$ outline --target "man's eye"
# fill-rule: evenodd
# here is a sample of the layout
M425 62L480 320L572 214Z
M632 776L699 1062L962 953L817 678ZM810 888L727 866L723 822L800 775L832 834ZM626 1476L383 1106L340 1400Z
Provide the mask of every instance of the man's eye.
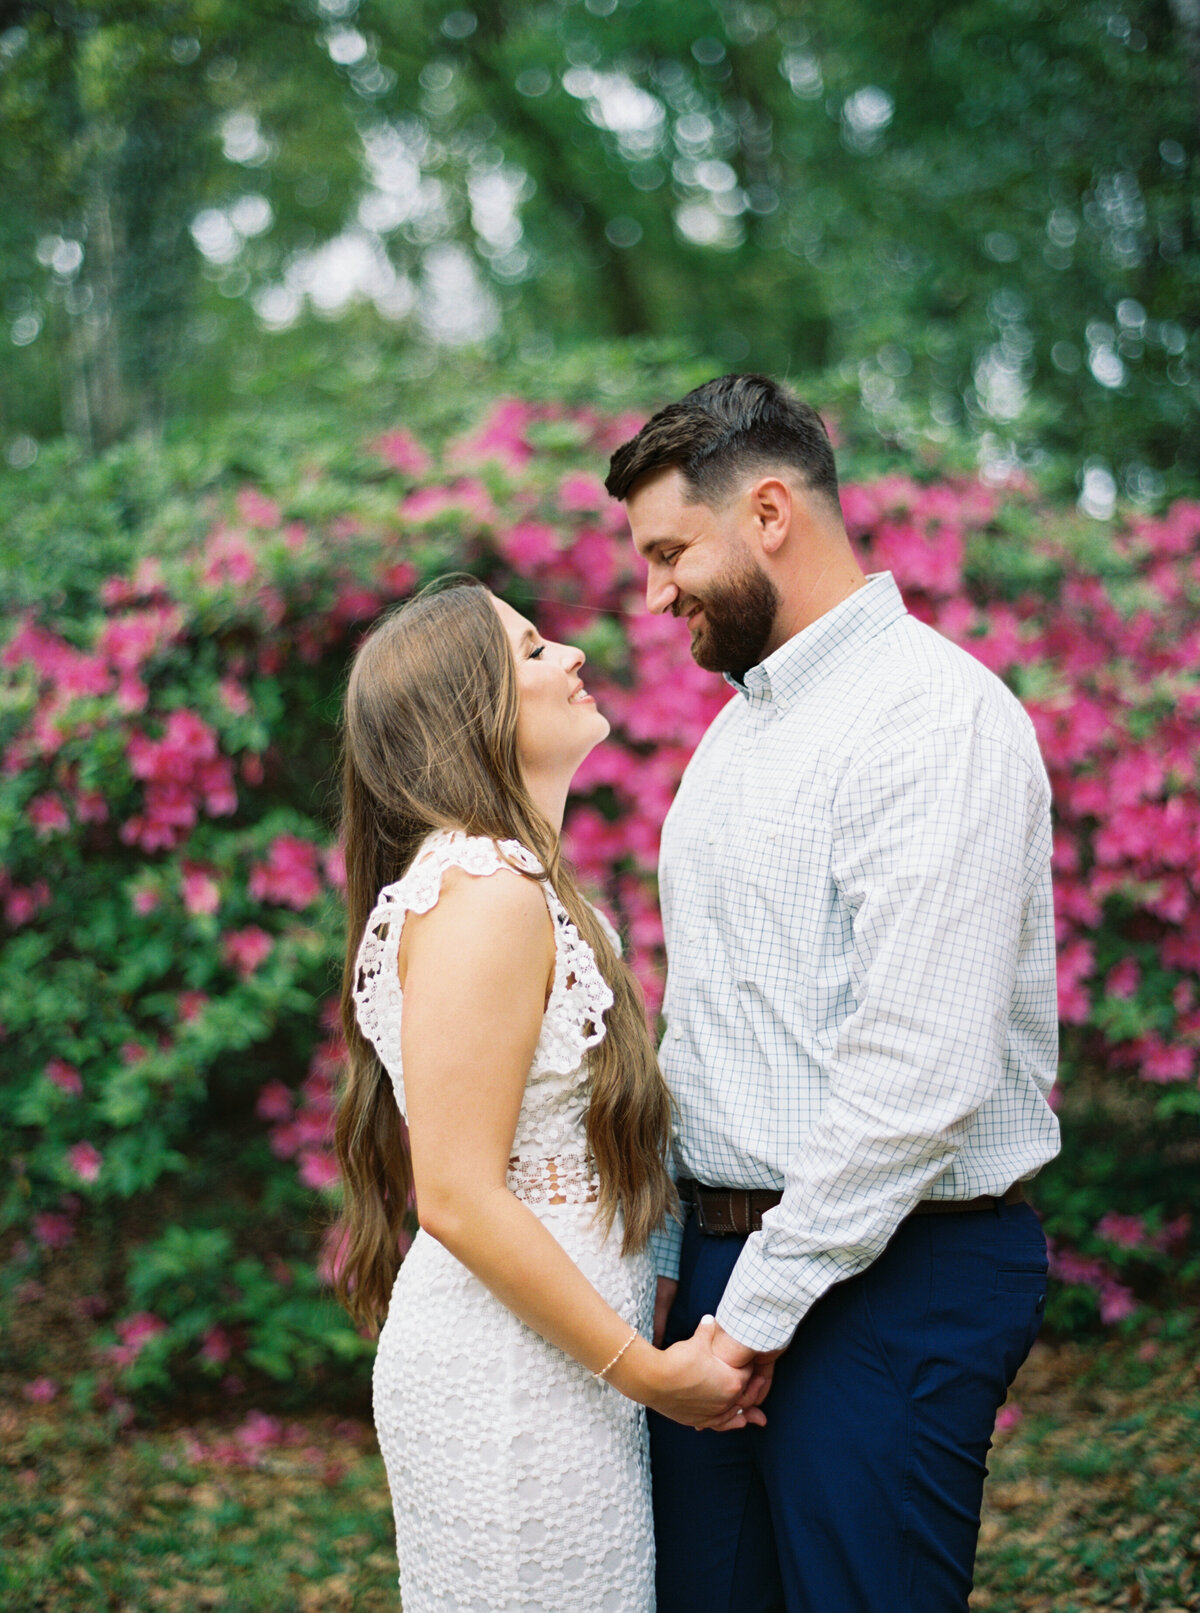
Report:
M660 558L662 562L667 565L673 565L680 551L676 548L669 551L660 551Z

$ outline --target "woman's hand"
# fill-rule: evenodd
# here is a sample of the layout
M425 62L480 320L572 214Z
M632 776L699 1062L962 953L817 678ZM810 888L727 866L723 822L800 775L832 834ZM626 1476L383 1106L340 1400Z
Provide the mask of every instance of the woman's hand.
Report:
M641 1382L621 1382L628 1374L613 1373L614 1385L664 1415L698 1429L735 1429L751 1423L765 1424L765 1417L759 1407L742 1407L741 1402L751 1376L751 1368L733 1368L718 1357L711 1346L717 1325L712 1317L704 1317L692 1338L679 1342L662 1351L638 1353L627 1369L629 1378L636 1376Z

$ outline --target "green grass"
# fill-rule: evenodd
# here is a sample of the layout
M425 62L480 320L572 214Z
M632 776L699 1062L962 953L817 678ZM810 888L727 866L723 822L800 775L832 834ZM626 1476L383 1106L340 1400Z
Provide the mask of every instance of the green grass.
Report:
M274 1448L263 1454L261 1469L230 1469L186 1459L181 1433L135 1433L116 1438L101 1421L38 1414L0 1413L0 1605L20 1613L142 1613L142 1609L184 1613L205 1609L270 1613L397 1613L398 1600L391 1516L381 1461L362 1433L310 1424L307 1450Z
M1200 1364L1192 1345L1148 1342L1036 1349L1013 1390L1022 1419L998 1438L992 1460L972 1608L989 1613L1088 1613L1094 1609L1138 1609L1145 1613L1193 1613L1200 1605Z
M47 1407L27 1406L10 1378L0 1414L0 1604L16 1613L185 1613L212 1608L252 1613L398 1613L390 1507L381 1463L367 1426L316 1419L290 1424L288 1440L261 1451L258 1467L229 1467L196 1456L183 1429L118 1431L100 1416L75 1413L61 1400ZM1140 1345L1136 1342L1038 1347L1014 1388L1021 1419L996 1439L973 1603L978 1613L1086 1613L1094 1609L1137 1609L1144 1613L1187 1613L1200 1607L1200 1369L1184 1344ZM206 1448L230 1439L230 1431L210 1424L194 1430Z

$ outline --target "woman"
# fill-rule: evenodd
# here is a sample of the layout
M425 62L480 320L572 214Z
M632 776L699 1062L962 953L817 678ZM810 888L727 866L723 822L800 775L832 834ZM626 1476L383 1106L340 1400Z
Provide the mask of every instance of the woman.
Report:
M421 595L383 620L357 652L345 700L344 821L350 926L342 1014L351 1057L336 1130L345 1194L338 1282L341 1297L358 1320L381 1330L374 1377L374 1412L394 1505L404 1613L651 1613L653 1562L643 1405L698 1426L735 1427L762 1414L736 1406L749 1378L712 1354L710 1318L691 1339L659 1352L646 1341L654 1300L647 1236L674 1207L665 1165L670 1103L646 1030L641 998L608 923L582 898L557 844L571 776L609 728L578 676L582 651L542 640L530 623L471 580ZM397 1238L411 1192L421 1227L398 1275Z

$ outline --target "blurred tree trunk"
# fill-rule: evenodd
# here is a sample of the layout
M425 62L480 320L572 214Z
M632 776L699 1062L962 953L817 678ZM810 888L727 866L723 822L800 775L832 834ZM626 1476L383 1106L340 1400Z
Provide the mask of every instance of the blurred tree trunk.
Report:
M486 86L490 103L497 109L497 121L516 131L524 146L524 159L535 181L565 224L581 236L585 260L590 268L599 307L604 310L609 331L616 336L650 335L654 326L636 270L636 259L628 251L612 248L605 234L608 222L605 209L574 164L574 173L567 168L567 153L559 148L516 87L512 74L498 65L493 52L502 43L506 27L499 0L482 0L476 7L480 25L467 47L474 70Z

